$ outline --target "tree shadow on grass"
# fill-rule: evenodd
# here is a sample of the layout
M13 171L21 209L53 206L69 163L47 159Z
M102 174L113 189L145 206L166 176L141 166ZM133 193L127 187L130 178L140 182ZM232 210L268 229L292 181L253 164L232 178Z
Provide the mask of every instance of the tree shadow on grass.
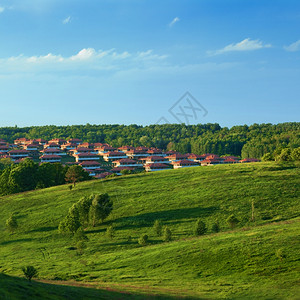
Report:
M139 290L139 287L135 287L137 292L131 291L120 291L121 285L117 290L113 287L95 287L90 284L81 282L67 282L53 281L39 282L35 281L29 282L21 278L11 277L0 273L1 288L0 286L0 298L7 299L41 299L45 300L56 299L83 299L87 300L91 299L100 299L115 300L120 299L125 300L129 299L144 300L167 299L165 300L179 299L183 299L180 297L165 295L161 296L152 294L151 287L148 293L144 291L142 294ZM197 299L191 297L185 299ZM171 291L174 293L177 291Z
M161 220L162 222L166 222L170 221L174 224L181 223L181 219L193 219L207 217L215 213L219 208L215 206L208 207L200 207L190 208L176 209L161 211L142 214L135 216L119 218L119 219L113 221L114 225L116 229L128 229L146 227L152 226L155 220Z
M47 232L52 231L57 229L57 226L48 226L46 227L39 227L41 228L34 229L30 231L27 232Z
M1 242L0 244L1 246L8 245L14 243L22 242L26 242L34 240L33 238L24 238L22 239L10 240Z

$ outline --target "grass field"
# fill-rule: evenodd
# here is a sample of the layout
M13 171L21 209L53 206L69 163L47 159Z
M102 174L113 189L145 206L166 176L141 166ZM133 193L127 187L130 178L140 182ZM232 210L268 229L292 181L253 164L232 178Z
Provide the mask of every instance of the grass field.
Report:
M22 276L21 266L33 265L39 270L39 280L78 285L88 285L90 289L84 289L87 299L95 297L91 293L108 293L95 288L111 288L118 298L118 290L132 293L126 296L139 298L148 295L162 295L163 299L180 296L184 297L224 299L296 299L299 293L299 267L300 173L300 167L293 164L258 163L221 166L188 168L180 170L171 170L148 174L131 175L97 181L79 183L72 192L65 186L54 187L0 198L0 271L8 275ZM83 254L78 254L73 237L60 235L57 230L58 223L62 220L71 205L84 195L93 193L108 192L114 202L114 211L103 224L95 228L85 229L89 240ZM153 233L152 226L157 218L172 230L173 241L166 243ZM202 237L193 237L193 227L197 218L201 218L208 226L208 233ZM19 226L17 232L10 234L5 229L5 221L12 212L16 214ZM234 214L240 221L236 229L231 230L225 221L230 214ZM40 290L42 294L49 289L47 283L33 283L32 290ZM115 226L115 237L111 240L105 235L106 227L111 224ZM142 247L136 242L142 234L149 235L149 245ZM215 234L211 232L211 226L218 219L222 232ZM254 221L251 220L251 207L254 202ZM54 286L58 290L75 288ZM5 277L6 281L13 282L17 280Z

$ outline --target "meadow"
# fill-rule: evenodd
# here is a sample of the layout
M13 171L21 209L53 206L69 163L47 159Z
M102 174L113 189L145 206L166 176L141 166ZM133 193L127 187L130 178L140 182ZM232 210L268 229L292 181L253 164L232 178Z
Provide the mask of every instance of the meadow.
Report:
M31 288L22 288L28 292L35 290L45 294L49 283L82 286L82 288L55 285L55 289L78 289L86 291L86 299L95 297L91 293L104 293L99 297L106 297L107 289L112 289L112 293L127 292L121 298L160 297L164 299L178 297L201 299L296 299L299 292L299 253L300 187L299 183L300 167L294 163L255 163L191 168L125 176L79 183L72 191L67 185L7 196L0 198L0 272L7 275L22 277L21 266L34 265L39 271L38 280L44 282L33 282ZM108 193L113 201L114 208L110 216L100 226L84 228L88 239L82 253L78 253L73 236L59 234L57 228L71 206L83 196L93 193ZM165 242L153 232L152 226L155 220L161 220L164 226L168 226L172 233L172 242ZM209 227L206 235L196 238L192 230L198 217ZM19 228L13 233L7 232L5 222L12 212L16 215ZM239 219L239 224L232 230L225 221L232 213ZM1 280L25 286L29 283L2 275ZM137 243L143 233L149 236L148 245L142 246ZM112 224L116 232L112 239L107 237L106 228ZM211 227L217 220L220 225L221 232L213 233ZM1 284L0 295L8 291ZM57 292L59 300L63 292Z

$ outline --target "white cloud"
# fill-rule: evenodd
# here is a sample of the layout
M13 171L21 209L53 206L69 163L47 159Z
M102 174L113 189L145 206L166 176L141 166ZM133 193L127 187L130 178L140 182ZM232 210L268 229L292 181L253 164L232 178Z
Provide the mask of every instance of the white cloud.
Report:
M224 48L218 50L212 51L208 51L208 54L212 55L216 55L221 54L228 52L243 51L251 51L260 49L264 48L268 48L272 47L271 44L263 44L263 42L259 40L252 40L249 38L247 38L236 44L233 43L224 47Z
M69 16L62 21L63 24L67 24L71 22L71 16Z
M0 13L4 12L5 8L0 6Z
M156 66L162 65L162 61L168 56L155 54L152 50L141 52L130 53L126 51L122 52L118 52L114 49L104 50L96 50L93 48L84 48L74 55L68 56L56 55L51 53L44 55L26 56L22 55L6 58L0 58L0 74L23 73L44 73L76 71L101 71L114 70L116 71L132 69L145 69Z
M176 23L180 21L181 20L177 17L176 17L169 23L169 27L171 27Z
M286 46L283 48L287 51L292 52L300 51L300 40L297 41L293 43L288 46Z

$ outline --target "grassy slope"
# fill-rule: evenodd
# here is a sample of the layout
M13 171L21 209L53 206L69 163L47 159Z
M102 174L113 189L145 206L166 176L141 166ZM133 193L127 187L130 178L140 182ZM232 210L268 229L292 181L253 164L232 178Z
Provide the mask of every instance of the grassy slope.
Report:
M242 297L277 298L292 298L296 294L297 266L299 266L297 236L299 229L299 168L287 165L283 166L267 163L192 168L183 170L173 170L143 175L136 175L107 180L82 183L70 192L67 186L56 187L2 198L0 202L0 230L3 234L0 238L0 269L8 274L21 276L20 266L31 264L39 268L40 278L90 281L99 286L111 286L113 282L116 289L136 290L137 287L144 287L144 292L190 295L207 298ZM104 224L88 232L89 242L84 254L79 256L69 248L75 244L70 238L58 235L56 228L70 206L82 196L92 192L108 192L114 200L114 212ZM199 238L192 238L192 227L197 217L201 217L209 226L218 218L224 232ZM161 219L171 228L175 241L166 244L152 234L151 227L155 219ZM16 234L9 234L4 231L4 222L12 211L17 213L20 228ZM241 221L241 229L229 233L225 220L233 212ZM105 228L112 222L116 228L116 237L111 241L105 237ZM150 235L150 245L142 248L137 245L137 238L144 233ZM255 204L255 224L249 221L252 199ZM285 257L277 257L276 253L281 248ZM293 219L291 222L281 222L269 225L263 224ZM250 230L244 229L254 225L258 226ZM128 236L132 236L132 241L128 242ZM163 287L171 290L164 291Z

